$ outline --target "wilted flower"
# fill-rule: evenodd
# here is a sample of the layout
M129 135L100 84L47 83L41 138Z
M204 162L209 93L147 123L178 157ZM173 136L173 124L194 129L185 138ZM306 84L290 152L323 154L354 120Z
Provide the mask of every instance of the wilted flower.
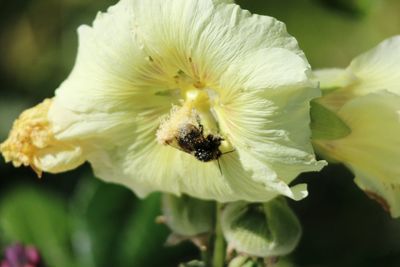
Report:
M12 162L15 167L24 166L30 166L37 174L40 178L42 171L57 173L75 168L84 162L83 152L80 146L73 143L61 141L56 139L52 131L52 127L47 117L49 108L52 102L49 98L38 105L23 112L18 119L14 122L13 127L7 140L0 145L0 150L7 162Z
M142 197L155 190L178 194L185 193L199 198L226 201L244 200L251 201L266 201L280 194L296 199L304 198L307 193L305 184L292 187L288 185L299 173L320 170L325 162L316 162L310 141L309 118L309 101L321 92L309 78L310 67L295 39L288 34L284 24L271 17L252 15L230 1L194 0L123 0L104 13L99 13L92 26L80 26L79 31L79 50L74 69L68 78L59 88L49 111L49 118L56 139L68 143L79 142L90 148L90 153L85 154L99 178L127 185Z
M353 60L347 69L322 70L315 73L321 82L322 88L327 92L318 102L336 113L351 130L350 134L338 139L327 140L321 139L314 140L315 147L326 157L343 163L351 169L355 175L355 183L372 198L376 200L395 217L400 216L400 101L400 35L384 41L375 48Z

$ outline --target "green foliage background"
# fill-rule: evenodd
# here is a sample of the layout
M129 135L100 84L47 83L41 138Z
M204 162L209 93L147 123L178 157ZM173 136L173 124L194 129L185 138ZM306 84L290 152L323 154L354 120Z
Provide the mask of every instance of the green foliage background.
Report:
M113 266L117 267L176 266L179 262L192 259L198 256L195 248L188 243L172 248L163 247L163 243L169 233L166 226L154 224L155 217L160 214L159 195L155 194L144 200L139 200L128 190L120 186L106 184L94 178L89 166L85 165L78 169L64 174L56 175L45 174L42 179L37 179L32 171L26 168L16 169L0 160L0 248L17 241L38 245L49 267L90 267ZM114 4L115 0L17 0L0 2L0 141L5 139L13 121L22 110L36 104L46 97L52 97L54 90L67 76L73 65L77 47L76 28L82 24L90 24L98 10L105 10L107 6ZM296 182L308 182L310 195L304 202L289 202L299 217L304 229L303 237L296 251L285 260L285 266L318 267L338 266L367 267L379 266L388 267L400 266L400 223L388 215L353 184L351 173L341 166L329 166L320 173L303 175ZM314 68L329 67L345 67L353 57L371 48L385 38L400 33L400 0L240 0L239 5L256 13L271 15L285 22L290 33L296 37Z

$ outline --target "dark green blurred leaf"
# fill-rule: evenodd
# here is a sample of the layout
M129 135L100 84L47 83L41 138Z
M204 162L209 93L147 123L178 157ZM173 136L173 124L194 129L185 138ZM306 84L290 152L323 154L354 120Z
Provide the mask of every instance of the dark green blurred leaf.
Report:
M358 16L367 14L371 9L372 6L378 2L377 0L313 0L333 10L335 10L351 16Z
M157 193L144 200L138 200L131 191L121 186L107 183L92 178L83 180L78 186L71 205L71 212L73 216L73 242L74 248L79 257L80 265L86 267L105 267L114 266L123 267L174 266L178 265L179 260L196 257L195 250L192 246L165 248L164 243L169 233L166 227L155 223L155 218L161 214L160 207L160 197Z
M155 222L156 217L161 214L160 207L160 194L154 194L139 203L134 213L132 213L123 231L120 236L121 237L118 243L120 250L115 251L118 255L116 258L117 266L124 267L139 266L158 266L151 263L157 260L158 253L163 247L167 234L165 227L161 225L157 225Z
M130 213L124 228L119 230L119 240L113 250L115 262L113 266L124 267L150 267L154 266L161 267L177 267L179 262L188 261L199 257L197 249L188 243L172 247L167 247L164 245L168 235L170 233L166 226L155 223L156 217L161 214L160 204L160 194L153 194L139 202L132 213Z
M2 198L0 205L0 228L4 233L5 238L10 242L20 241L26 244L32 244L38 247L45 261L49 267L73 267L77 266L73 262L70 248L68 226L68 219L64 203L58 198L42 190L24 187L13 191Z
M15 119L17 119L17 118L22 111L30 107L30 103L29 103L24 99L17 98L13 98L5 96L0 99L0 122L1 120L0 129L0 142L1 142L6 139Z
M335 9L327 8L314 0L270 0L266 1L260 0L236 0L242 7L258 14L262 14L272 16L282 21L286 24L289 33L295 37L298 41L313 68L332 67L346 67L354 57L365 51L367 51L387 37L399 34L400 24L400 18L399 14L400 6L400 1L396 0L387 0L377 1L371 0L371 6L365 16L349 16ZM368 2L368 0L337 0L344 2Z
M83 266L88 267L92 266L97 267L115 266L113 262L114 258L114 253L121 229L124 227L126 219L129 218L133 210L133 206L137 199L134 196L131 191L123 187L111 184L107 184L95 179L84 179L78 187L71 206L71 210L74 217L73 223L74 229L74 247Z

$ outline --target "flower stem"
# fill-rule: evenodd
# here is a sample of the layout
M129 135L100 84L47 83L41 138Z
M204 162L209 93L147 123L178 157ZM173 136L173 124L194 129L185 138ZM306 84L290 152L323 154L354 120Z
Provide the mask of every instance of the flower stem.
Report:
M224 267L225 257L225 242L222 231L221 224L221 212L222 204L218 203L217 204L216 211L215 232L214 248L213 259L213 267Z
M202 250L201 253L201 259L205 266L209 267L210 265L211 267L211 256L208 250Z

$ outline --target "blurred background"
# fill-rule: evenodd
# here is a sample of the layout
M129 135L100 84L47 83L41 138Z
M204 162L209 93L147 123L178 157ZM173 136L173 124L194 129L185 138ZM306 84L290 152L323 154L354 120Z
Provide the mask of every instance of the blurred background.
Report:
M179 262L197 257L197 249L187 242L175 247L162 246L169 232L165 226L155 224L155 217L160 214L159 195L155 194L144 200L138 200L129 190L116 185L106 184L94 178L89 166L85 165L78 169L64 174L56 175L45 174L41 180L28 168L14 168L0 159L0 250L17 241L38 246L49 267L94 267L111 266L116 267L177 266ZM16 0L0 1L0 141L5 140L13 121L21 111L38 103L44 98L53 96L54 89L65 79L73 65L77 48L76 28L82 24L90 24L99 10L105 11L107 6L114 4L115 0ZM308 182L310 195L304 202L289 202L303 224L303 237L296 251L287 258L288 266L313 267L344 266L383 267L400 266L400 221L393 219L356 187L352 180L352 176L343 166L326 167L321 173L304 175L295 182ZM237 2L243 7L255 13L273 16L286 23L289 32L297 38L313 68L332 67L345 67L357 55L371 48L387 37L400 33L400 0L242 0Z

